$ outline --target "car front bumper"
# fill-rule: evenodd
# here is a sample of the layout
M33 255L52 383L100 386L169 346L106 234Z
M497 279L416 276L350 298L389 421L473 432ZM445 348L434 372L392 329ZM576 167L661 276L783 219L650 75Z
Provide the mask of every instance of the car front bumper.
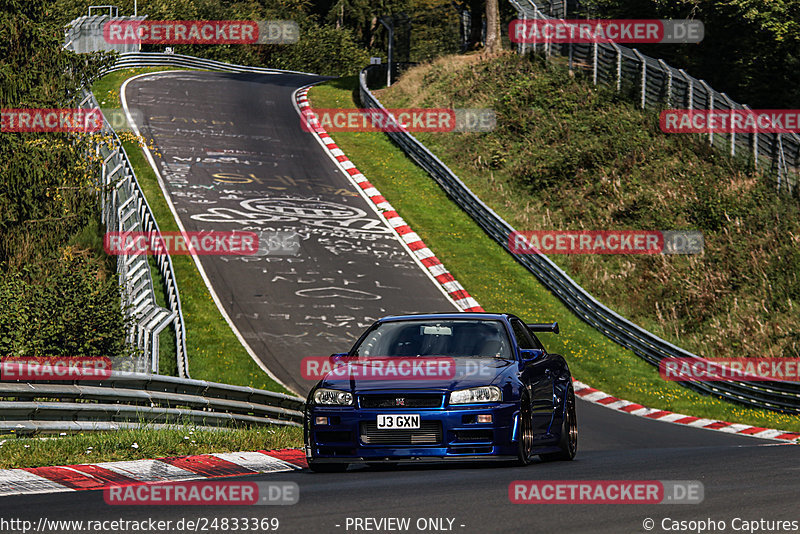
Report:
M309 460L320 463L335 463L423 461L437 462L442 461L503 460L517 457L516 429L519 407L514 403L493 403L491 404L443 408L363 409L352 406L311 406L307 412L306 429L306 454ZM393 414L400 415L419 414L422 428L417 430L377 430L376 423L378 414ZM491 415L492 423L477 423L477 415ZM319 417L327 419L327 424L316 424Z

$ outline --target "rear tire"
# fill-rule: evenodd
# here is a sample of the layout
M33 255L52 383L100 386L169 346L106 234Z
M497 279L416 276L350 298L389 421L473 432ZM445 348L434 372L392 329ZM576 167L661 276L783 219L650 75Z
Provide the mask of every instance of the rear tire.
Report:
M533 449L533 427L531 401L528 393L526 391L522 397L520 405L520 418L518 442L518 454L517 465L522 466L529 465L532 461L533 457L532 453Z
M310 470L314 472L323 473L340 473L346 471L349 464L345 463L322 463L310 461L309 460L308 465Z
M547 461L569 461L573 460L577 452L578 442L578 433L574 390L570 384L567 394L566 403L562 420L561 433L559 444L560 451L555 453L540 454L541 459Z

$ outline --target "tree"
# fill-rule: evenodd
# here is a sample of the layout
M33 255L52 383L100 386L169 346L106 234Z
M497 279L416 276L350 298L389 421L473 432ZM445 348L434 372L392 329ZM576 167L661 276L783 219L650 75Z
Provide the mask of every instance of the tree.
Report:
M500 18L498 0L486 0L486 37L485 50L488 55L497 55L502 49L502 44L500 24Z

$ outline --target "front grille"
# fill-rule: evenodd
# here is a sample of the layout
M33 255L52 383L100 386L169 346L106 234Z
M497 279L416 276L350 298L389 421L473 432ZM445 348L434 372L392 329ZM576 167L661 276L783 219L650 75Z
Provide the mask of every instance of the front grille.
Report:
M428 445L441 443L442 439L442 429L441 422L437 421L421 421L421 429L387 430L378 430L376 422L362 422L360 426L361 441L365 444L376 445L374 444L387 445Z
M442 406L442 394L375 394L373 395L364 395L360 396L360 404L361 408L374 408L391 409L398 408L402 409L411 408L437 408Z

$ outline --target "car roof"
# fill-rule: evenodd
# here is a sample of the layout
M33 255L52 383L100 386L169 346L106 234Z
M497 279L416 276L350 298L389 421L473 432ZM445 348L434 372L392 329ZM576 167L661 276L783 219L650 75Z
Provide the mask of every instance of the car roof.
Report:
M506 320L511 317L516 317L512 314L504 313L468 312L449 312L445 313L410 314L404 315L389 316L381 318L378 322L388 322L410 320L445 319L476 320Z

